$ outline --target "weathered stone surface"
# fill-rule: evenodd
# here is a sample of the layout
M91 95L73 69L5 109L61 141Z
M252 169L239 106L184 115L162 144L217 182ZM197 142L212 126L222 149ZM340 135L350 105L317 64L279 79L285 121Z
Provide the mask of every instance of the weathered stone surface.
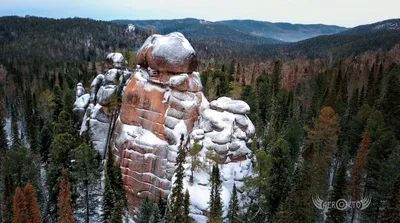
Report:
M197 70L198 63L196 54L193 48L184 36L180 33L175 32L167 35L159 35L157 34L150 36L139 50L137 56L137 63L145 68L150 67L155 70L161 72L184 73L190 73Z
M202 86L199 75L195 70L197 63L194 50L182 34L175 33L164 36L154 35L148 38L143 46L139 51L137 60L138 66L134 72L120 69L121 56L117 54L110 54L107 58L109 66L104 75L99 75L92 81L90 95L82 96L78 98L74 109L85 108L81 132L89 130L95 148L104 156L106 148L111 148L116 157L116 161L121 167L124 184L128 200L132 208L137 208L146 196L156 201L161 197L166 198L171 190L173 176L175 169L175 163L182 136L184 137L183 143L189 148L194 145L195 140L202 145L202 150L199 154L199 160L206 166L211 167L211 160L206 158L206 154L211 151L221 162L222 192L225 210L229 203L228 199L234 183L240 188L243 184L243 179L252 173L249 145L255 132L254 126L246 115L251 108L244 102L224 97L209 103L202 92ZM203 215L208 211L209 183L209 171L203 169L194 172L194 184L188 183L188 176L184 180L185 189L189 190L191 198L191 214L197 222L203 222L207 218ZM122 102L116 123L112 124L109 103L113 96L121 97ZM114 126L110 142L107 142L110 126ZM185 165L186 176L190 175L190 165ZM186 162L190 164L189 157ZM110 143L110 147L105 146Z

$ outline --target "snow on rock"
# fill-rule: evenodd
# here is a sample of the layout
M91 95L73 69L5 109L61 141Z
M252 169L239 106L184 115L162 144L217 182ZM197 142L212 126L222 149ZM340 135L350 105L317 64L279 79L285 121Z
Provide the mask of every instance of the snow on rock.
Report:
M82 84L83 83L78 83L77 86L76 95L76 99L77 99L83 95L85 94L85 90Z
M109 54L108 54L106 58L107 62L113 65L113 66L118 68L122 66L124 62L125 63L127 62L124 59L123 55L120 53L111 53Z
M89 103L90 97L90 95L88 94L84 94L77 98L73 106L73 112L78 116L79 120L83 120L84 114L85 116L86 109Z
M123 63L123 56L117 53L110 54L106 57L110 64L104 74L99 74L92 82L89 95L79 97L74 105L74 109L85 108L81 132L89 131L94 146L104 157L106 145L109 144L121 168L128 201L133 209L137 209L144 198L148 197L155 201L161 198L166 199L170 193L174 176L176 157L182 141L188 148L193 147L195 140L203 146L198 158L204 164L203 168L193 173L194 183L189 182L191 160L188 156L185 166L186 175L183 186L189 190L191 198L191 215L196 222L206 222L210 189L209 175L213 161L207 158L207 153L212 152L220 161L222 185L221 195L224 207L223 213L225 217L234 183L240 189L243 185L244 178L252 174L251 152L248 147L255 132L254 126L246 114L250 112L250 108L245 102L223 97L209 103L203 94L199 73L195 71L197 67L196 52L181 33L172 33L167 35L154 35L148 38L138 52L137 61L138 65L133 72L121 69L119 63ZM116 94L123 99L116 123L111 123L109 101ZM111 125L114 131L109 133ZM111 136L111 141L107 142L109 136Z
M197 61L196 54L193 48L187 39L180 33L175 32L167 35L163 35L155 34L149 37L148 38L138 52L137 61L138 64L144 67L150 67L158 71L165 71L175 73L187 73L195 71L197 67Z
M211 102L210 105L210 107L217 109L225 110L235 114L245 114L249 112L250 112L250 108L248 104L246 102L238 100L232 100L231 98L225 97L221 97L216 100Z
M128 24L128 26L126 30L126 32L134 32L135 30L135 26L132 24Z

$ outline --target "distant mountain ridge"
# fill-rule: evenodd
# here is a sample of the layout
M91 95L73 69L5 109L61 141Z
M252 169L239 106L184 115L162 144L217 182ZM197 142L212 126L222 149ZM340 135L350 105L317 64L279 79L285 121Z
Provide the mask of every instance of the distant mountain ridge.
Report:
M178 31L189 37L199 38L200 37L210 37L231 38L228 40L255 41L254 43L259 43L266 42L270 43L291 42L295 42L321 35L328 35L338 33L347 30L347 28L333 25L313 24L309 25L285 23L275 23L252 20L229 20L213 22L198 19L189 18L185 19L163 20L113 20L112 22L123 24L133 24L144 29L152 30L164 34L173 31Z

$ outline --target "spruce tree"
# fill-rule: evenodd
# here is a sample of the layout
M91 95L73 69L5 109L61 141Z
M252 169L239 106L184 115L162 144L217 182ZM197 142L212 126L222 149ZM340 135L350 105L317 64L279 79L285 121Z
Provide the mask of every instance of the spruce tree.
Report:
M28 183L27 183L24 189L25 205L27 212L28 217L29 215L29 220L26 222L33 223L42 223L41 214L38 201L36 192L32 184Z
M236 184L234 183L232 191L232 193L229 204L228 216L228 223L235 223L239 222L238 218L239 212L238 200Z
M152 201L147 197L142 201L140 208L137 222L140 223L150 223L154 213L154 205Z
M184 222L182 223L191 223L190 210L190 195L188 190L186 189L185 193L184 202L183 212L184 218Z
M171 195L171 210L169 220L169 222L174 223L180 223L184 221L184 216L182 215L183 211L184 204L183 181L184 177L185 177L183 164L185 163L186 151L186 149L184 143L184 137L182 134L180 141L180 146L176 160L176 162L175 167L176 165L175 174L175 180L173 184L173 187Z
M58 222L61 223L74 223L75 221L72 210L71 203L71 189L68 174L68 172L65 168L62 172L62 178L59 186L58 203Z
M222 209L221 190L221 184L222 182L220 178L220 173L219 168L217 163L213 167L211 178L211 183L210 204L210 210L208 222L211 223L217 223L222 222Z
M105 223L122 223L122 218L126 209L127 203L125 192L123 185L121 169L118 165L115 164L115 159L113 154L110 147L107 152L107 157L105 173L105 181L104 202L103 206L104 218Z
M77 203L78 207L86 209L85 210L84 218L86 223L90 223L90 218L95 214L95 210L97 205L94 201L101 195L98 193L99 189L101 173L101 168L100 164L97 159L98 155L98 152L91 148L85 143L82 143L76 150L74 154L75 161L74 165L72 169L72 173L74 177L77 182L77 187L80 192Z

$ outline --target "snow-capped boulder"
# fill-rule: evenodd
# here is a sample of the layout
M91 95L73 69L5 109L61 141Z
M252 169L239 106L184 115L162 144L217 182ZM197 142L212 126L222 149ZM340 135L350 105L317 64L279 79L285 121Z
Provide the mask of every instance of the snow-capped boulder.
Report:
M125 63L127 62L124 59L123 55L120 53L111 53L107 55L106 60L108 63L117 68L119 68Z
M144 67L150 67L155 70L160 72L183 73L190 73L196 71L198 63L197 60L196 53L193 48L189 42L182 34L178 32L174 32L167 35L161 35L155 34L149 37L148 38L138 52L137 59L138 64Z

